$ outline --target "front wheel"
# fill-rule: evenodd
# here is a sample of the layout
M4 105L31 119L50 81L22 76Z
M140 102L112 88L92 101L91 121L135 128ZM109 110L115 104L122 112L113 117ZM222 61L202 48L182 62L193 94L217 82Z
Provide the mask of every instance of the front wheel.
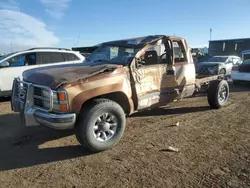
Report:
M226 74L226 70L224 68L220 70L219 73L219 74L224 75Z
M79 116L79 120L77 125L76 136L78 140L82 146L86 146L90 150L96 152L102 151L110 148L114 146L121 138L123 134L125 129L126 121L125 114L121 106L115 102L107 99L97 99L92 102L89 106L81 112Z
M227 103L229 96L229 88L228 83L224 80L216 80L211 82L208 88L208 94L207 96L208 102L211 108L216 109L218 109L225 105Z

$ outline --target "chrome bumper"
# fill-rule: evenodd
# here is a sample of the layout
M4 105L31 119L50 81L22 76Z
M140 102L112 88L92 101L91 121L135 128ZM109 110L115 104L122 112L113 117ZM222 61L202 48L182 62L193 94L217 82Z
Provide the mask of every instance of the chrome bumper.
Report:
M72 113L66 114L56 114L52 113L47 110L40 110L42 109L34 107L33 99L32 94L33 96L33 89L32 84L20 81L19 79L15 79L13 83L12 94L11 102L12 110L16 112L19 112L23 123L27 126L33 126L42 125L61 130L66 129L71 129L74 127L76 120L76 114Z

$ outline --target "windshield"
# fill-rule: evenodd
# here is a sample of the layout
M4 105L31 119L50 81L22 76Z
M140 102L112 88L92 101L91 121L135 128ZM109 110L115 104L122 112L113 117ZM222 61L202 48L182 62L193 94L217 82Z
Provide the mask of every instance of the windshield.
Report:
M128 47L108 46L101 46L98 48L92 53L90 55L86 60L86 64L91 66L91 65L110 64L127 65L130 63L138 51L140 49L136 48Z
M229 58L227 57L213 57L209 59L208 58L207 62L227 62L225 61Z
M7 54L0 57L0 61L8 57L9 57L15 53L9 53L11 54Z

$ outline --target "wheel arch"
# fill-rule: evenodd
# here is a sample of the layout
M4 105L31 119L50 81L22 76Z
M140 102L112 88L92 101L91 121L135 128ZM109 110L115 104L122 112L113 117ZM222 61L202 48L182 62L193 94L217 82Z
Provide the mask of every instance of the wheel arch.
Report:
M113 101L119 104L122 108L126 114L130 114L131 108L130 110L130 105L127 95L120 91L117 92L114 92L110 93L97 96L93 98L89 99L82 104L81 106L81 110L83 110L85 107L86 106L92 102L93 100L98 99L108 99Z

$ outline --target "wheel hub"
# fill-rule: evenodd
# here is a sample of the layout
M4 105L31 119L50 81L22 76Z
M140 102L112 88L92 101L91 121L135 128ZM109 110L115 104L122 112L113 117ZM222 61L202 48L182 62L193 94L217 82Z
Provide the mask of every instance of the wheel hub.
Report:
M220 102L224 102L227 98L227 91L226 87L222 87L219 92L219 98Z
M97 140L102 142L111 139L114 135L116 131L118 122L117 121L116 117L113 114L109 113L105 113L97 118L96 122L93 128L93 132L95 137Z
M107 131L110 130L110 124L106 122L103 122L101 126L101 130L103 131Z

